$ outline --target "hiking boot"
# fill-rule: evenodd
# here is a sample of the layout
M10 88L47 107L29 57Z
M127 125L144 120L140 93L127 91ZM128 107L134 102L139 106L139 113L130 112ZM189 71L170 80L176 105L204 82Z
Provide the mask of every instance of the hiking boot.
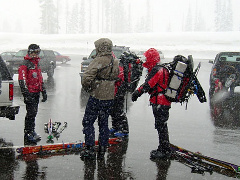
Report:
M169 159L171 157L171 153L169 152L162 152L158 150L152 150L150 154L150 159Z
M113 128L109 129L109 136L113 137L115 132L117 132L117 130Z
M32 132L25 132L24 135L24 145L36 145L37 143L37 142Z
M114 137L128 137L128 133L121 131L116 132L114 133Z
M104 146L99 146L97 158L100 159L104 159L104 156L106 151L106 147Z
M41 136L34 131L32 133L34 137L37 142L41 140Z
M88 146L80 153L80 157L82 160L87 159L95 160L96 156L95 149L96 148L92 146Z

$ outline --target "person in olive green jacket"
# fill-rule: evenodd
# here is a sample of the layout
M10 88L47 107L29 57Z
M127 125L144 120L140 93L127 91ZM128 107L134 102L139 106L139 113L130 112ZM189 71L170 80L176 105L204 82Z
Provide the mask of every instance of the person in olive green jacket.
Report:
M84 151L80 155L82 159L88 158L89 159L95 159L95 135L94 122L98 117L99 133L99 145L98 158L103 158L108 144L109 135L108 122L108 118L112 108L113 104L114 95L115 89L115 82L118 78L119 70L119 61L112 56L112 49L113 45L111 40L106 38L102 38L94 42L96 50L96 56L90 64L87 69L84 73L82 80L82 86L86 91L90 93L90 96L86 107L85 112L82 123L83 127L83 132L85 136L85 143L86 147Z

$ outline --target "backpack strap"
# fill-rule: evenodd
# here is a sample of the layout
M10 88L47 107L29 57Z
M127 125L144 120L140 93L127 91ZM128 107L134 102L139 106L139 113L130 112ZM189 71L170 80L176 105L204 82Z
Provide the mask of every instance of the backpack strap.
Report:
M153 87L153 91L155 91L152 95L151 93L151 97L156 96L156 104L157 102L157 96L160 94L165 94L166 93L166 89L165 89L158 83ZM159 67L159 71L160 69L161 68L166 68L168 70L170 69L167 67L167 63L163 64L159 65L161 64L155 65ZM165 82L165 77L166 75L164 70L163 73L163 84L169 83L167 82ZM163 90L160 92L158 92L158 87L159 87Z
M112 73L113 69L113 65L114 59L112 55L111 61L108 65L98 70L97 73L96 79L99 80L107 80L111 81L110 77ZM109 67L111 66L111 68L108 79L103 78L99 77L99 73L103 71L105 69Z

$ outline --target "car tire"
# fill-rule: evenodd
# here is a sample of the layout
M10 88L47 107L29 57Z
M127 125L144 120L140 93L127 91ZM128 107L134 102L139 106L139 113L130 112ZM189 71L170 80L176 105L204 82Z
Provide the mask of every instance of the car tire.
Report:
M62 64L66 64L67 60L68 59L62 59Z
M54 67L55 66L51 65L48 70L47 73L48 77L53 77L54 73Z
M211 87L209 89L209 94L210 100L212 98L214 94L214 91L215 89Z

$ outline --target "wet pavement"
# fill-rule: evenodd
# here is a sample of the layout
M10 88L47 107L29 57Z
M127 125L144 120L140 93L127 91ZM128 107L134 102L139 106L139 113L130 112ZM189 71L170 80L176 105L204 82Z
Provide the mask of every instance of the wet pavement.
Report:
M0 180L17 179L47 179L45 180L86 179L157 179L162 180L197 179L231 179L233 178L216 173L211 174L206 172L204 175L192 173L190 168L175 160L154 162L149 159L149 155L150 151L157 148L158 143L157 132L154 128L154 120L151 107L149 104L147 94L142 95L137 102L132 103L130 93L127 97L126 109L129 122L130 133L128 141L109 148L104 160L100 161L87 161L83 162L80 158L78 153L66 154L55 154L54 156L34 157L23 159L19 158L14 149L6 151L1 150L0 163ZM170 142L186 149L229 162L240 165L240 124L239 119L240 115L239 111L240 103L240 88L236 88L236 92L233 99L226 98L222 101L210 104L209 98L207 103L200 104L196 96L191 97L186 110L186 104L181 105L173 103L170 112L169 124ZM77 55L70 55L73 60L65 64L58 64L53 78L48 78L44 73L44 81L47 85L48 101L44 103L40 102L36 123L36 131L42 136L42 140L37 144L46 144L48 134L44 133L44 123L47 123L50 118L55 122L68 123L68 127L63 131L58 140L54 139L55 143L68 142L75 142L79 140L84 140L81 123L88 97L87 93L81 90L81 83L79 74L82 57ZM17 74L13 77L15 81L14 102L20 105L20 111L13 122L4 118L0 118L0 143L11 143L15 146L23 146L23 131L24 119L26 111L17 81ZM204 59L198 77L208 99L209 77L211 65ZM96 132L98 132L97 123L95 123L96 127ZM110 119L108 124L111 126ZM144 80L144 74L141 82ZM196 60L195 67L198 61Z

